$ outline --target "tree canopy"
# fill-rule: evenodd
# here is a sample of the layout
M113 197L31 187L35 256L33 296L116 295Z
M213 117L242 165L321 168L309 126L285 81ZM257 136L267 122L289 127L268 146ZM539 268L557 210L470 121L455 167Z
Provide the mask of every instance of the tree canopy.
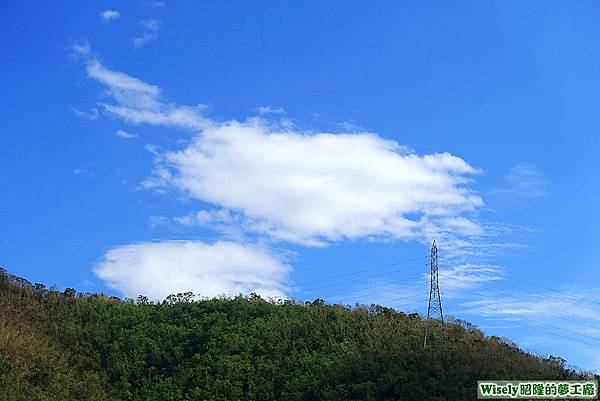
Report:
M476 398L476 381L487 379L578 379L585 374L566 367L563 359L555 356L543 357L526 353L507 339L486 336L473 325L462 321L449 322L445 328L435 321L427 349L423 347L424 320L417 314L409 314L379 305L330 305L319 299L312 302L268 301L255 294L195 301L193 293L173 294L161 303L153 303L142 295L136 301L97 294L81 294L70 288L62 292L14 276L0 269L0 399L8 401L25 400L150 400L154 401L245 400L471 400Z

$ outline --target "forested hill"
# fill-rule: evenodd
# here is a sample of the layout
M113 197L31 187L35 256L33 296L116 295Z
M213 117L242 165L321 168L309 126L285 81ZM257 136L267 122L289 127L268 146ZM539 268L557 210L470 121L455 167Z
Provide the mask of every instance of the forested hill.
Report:
M70 289L60 292L15 277L0 269L0 400L153 400L438 400L456 401L475 399L475 381L483 379L542 379L579 378L581 374L565 368L563 360L557 357L543 358L526 353L507 340L487 336L468 324L449 323L445 332L436 324L428 348L423 348L424 321L418 316L375 305L352 307L326 304L320 300L309 303L285 302L273 303L256 296L192 301L190 294L180 294L156 305L141 297L136 302L98 294L80 294Z

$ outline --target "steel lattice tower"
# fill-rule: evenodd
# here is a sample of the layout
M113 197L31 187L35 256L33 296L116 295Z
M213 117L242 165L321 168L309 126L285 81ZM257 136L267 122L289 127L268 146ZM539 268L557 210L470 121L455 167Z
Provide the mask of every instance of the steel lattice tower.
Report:
M427 338L429 329L430 319L439 317L440 321L444 325L443 313L441 300L439 287L438 268L438 252L435 240L434 240L431 247L430 266L430 286L428 310L425 325L424 348L427 344Z

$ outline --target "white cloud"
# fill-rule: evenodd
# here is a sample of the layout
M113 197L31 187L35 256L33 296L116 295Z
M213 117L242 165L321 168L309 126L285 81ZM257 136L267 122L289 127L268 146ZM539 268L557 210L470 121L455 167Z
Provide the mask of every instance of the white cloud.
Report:
M95 266L94 271L96 275L107 283L107 285L128 297L134 298L141 293L153 299L163 299L170 294L189 291L201 296L207 296L247 294L254 292L266 297L283 297L286 293L285 281L290 268L267 250L251 245L246 245L230 242L218 242L211 244L195 241L165 241L161 242L147 242L116 247L106 253L103 260Z
M184 216L176 217L175 220L181 224L186 225L197 225L206 226L220 224L228 225L239 221L229 210L223 209L218 210L212 211L201 210L194 214L189 214Z
M121 129L120 129L115 132L115 135L121 138L126 139L133 139L139 137L137 136L139 135L130 133Z
M142 28L142 32L137 36L133 40L134 46L139 48L144 46L148 42L154 39L158 36L158 30L160 26L160 21L153 19L148 19L146 20L139 21L138 25Z
M72 44L71 48L74 52L75 55L80 56L86 57L90 55L91 51L91 47L88 41L82 41L80 42L76 42Z
M171 187L182 191L191 197L211 204L230 215L231 219L248 231L265 235L271 238L310 245L319 245L329 241L367 237L377 237L381 239L428 239L445 235L474 235L481 232L481 227L468 216L482 206L483 202L469 187L471 175L479 172L461 158L447 153L417 155L397 143L369 132L333 133L310 133L301 131L289 125L281 126L262 119L251 119L245 122L231 121L222 123L203 117L203 106L194 107L179 105L164 99L159 88L122 73L107 69L97 60L88 56L86 63L88 75L105 85L115 102L102 105L108 113L131 123L164 125L201 131L188 147L179 151L156 152L157 162L153 176L145 182L146 187L159 188ZM227 223L219 216L212 216L212 222Z
M347 132L364 132L366 128L364 128L359 125L349 122L340 122L335 124L338 128L346 131Z
M445 153L420 156L406 153L400 145L370 133L351 134L307 133L274 130L257 120L244 123L232 122L207 128L184 150L164 153L158 160L155 176L146 182L147 187L172 186L183 191L193 198L215 205L242 219L247 229L277 239L309 244L363 237L381 237L385 239L428 237L428 230L437 229L468 233L476 229L476 224L461 215L475 210L482 205L482 200L467 187L467 176L478 172L462 159Z
M462 302L463 312L486 316L492 316L499 319L516 316L539 319L540 321L547 320L547 316L576 318L576 316L593 317L597 314L597 309L593 306L587 305L584 300L596 293L598 289L590 290L576 288L578 289L549 292L542 290L518 295L490 293L484 299ZM529 288L524 286L521 290L525 291Z
M95 287L95 284L93 282L86 278L84 278L80 283L79 285L83 287L89 288L94 287Z
M573 288L551 292L542 290L529 293L519 294L512 290L508 294L495 292L485 293L476 293L470 295L481 295L480 299L460 303L460 313L476 315L495 321L512 322L512 327L517 328L521 327L530 328L540 327L558 335L567 336L578 341L591 342L596 342L600 340L600 322L597 318L598 308L585 300L597 295L598 289ZM527 287L521 289L527 292Z
M440 267L440 286L444 298L453 298L463 293L467 290L472 289L484 283L491 281L502 280L502 268L498 266L483 264L460 264L448 263L451 267L445 269L446 259L442 259L439 263ZM429 279L427 275L427 283Z
M95 171L98 169L99 165L98 163L92 162L87 162L82 165L74 169L73 168L73 173L78 176L83 177L92 177L95 175Z
M157 227L164 226L169 226L171 223L171 219L165 216L150 216L148 219L148 226L153 229Z
M88 111L81 110L75 109L77 108L72 108L73 113L78 117L90 120L95 120L99 118L100 114L97 109L93 108Z
M88 170L84 168L75 168L73 171L74 174L81 177L89 177L93 176L93 173Z
M285 109L281 108L275 108L268 106L260 106L255 109L260 115L271 114L285 114Z
M145 4L148 6L155 7L163 7L165 6L165 2L163 1L149 0L145 0L144 3Z
M118 11L112 10L105 10L99 14L99 17L102 22L109 22L113 20L120 19L121 15Z
M491 193L504 199L514 200L523 199L537 199L542 198L548 195L546 187L546 180L544 175L536 166L529 164L523 164L512 167L508 173L504 178L505 183L504 187L493 189Z
M169 102L161 96L161 91L157 86L148 84L123 73L110 70L96 59L89 56L89 50L85 53L79 53L85 57L86 69L88 76L105 85L109 93L116 102L112 104L101 104L105 111L114 116L134 124L166 125L181 128L198 130L208 126L212 123L202 116L201 112L205 109L205 105L189 106L182 106Z

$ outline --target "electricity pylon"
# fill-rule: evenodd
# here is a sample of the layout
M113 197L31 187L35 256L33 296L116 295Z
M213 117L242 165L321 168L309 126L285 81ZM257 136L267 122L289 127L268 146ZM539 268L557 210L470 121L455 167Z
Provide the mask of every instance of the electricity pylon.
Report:
M430 286L428 310L425 325L424 347L426 347L430 321L430 319L439 317L440 321L444 325L443 313L441 300L439 287L438 268L438 253L435 240L434 240L431 247L430 266Z

